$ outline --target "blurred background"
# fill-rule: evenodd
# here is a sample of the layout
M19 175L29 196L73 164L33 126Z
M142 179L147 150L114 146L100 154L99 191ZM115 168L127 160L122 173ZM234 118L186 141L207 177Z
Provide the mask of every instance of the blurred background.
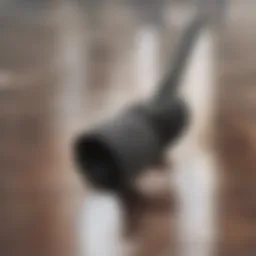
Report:
M0 0L0 187L0 255L5 256L52 256L75 255L76 248L75 219L78 207L86 185L77 174L71 156L71 141L77 133L112 115L121 108L149 94L167 67L173 52L173 48L191 15L196 1L187 0ZM256 2L251 0L241 0L219 1L215 0L212 7L214 20L216 20L218 85L216 128L216 149L220 163L222 182L221 196L219 242L215 255L228 256L243 256L256 255L256 143L256 18L254 13ZM137 255L157 256L174 253L175 243L175 231L168 227L175 224L175 199L166 182L169 172L162 170L148 174L145 192L149 200L131 205L129 221L131 228L129 235L139 243ZM173 221L169 216L173 212Z

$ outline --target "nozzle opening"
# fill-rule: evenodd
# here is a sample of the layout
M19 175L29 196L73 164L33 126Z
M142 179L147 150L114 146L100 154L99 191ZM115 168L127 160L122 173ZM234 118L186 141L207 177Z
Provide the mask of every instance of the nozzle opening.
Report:
M120 169L116 160L117 159L114 152L107 144L104 139L97 136L81 136L77 141L75 145L75 159L82 172L94 186L106 189L116 189L120 186L121 178L121 174Z

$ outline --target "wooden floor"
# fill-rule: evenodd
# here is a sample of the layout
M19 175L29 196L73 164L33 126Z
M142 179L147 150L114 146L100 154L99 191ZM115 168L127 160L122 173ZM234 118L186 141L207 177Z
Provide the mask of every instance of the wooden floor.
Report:
M45 33L42 40L34 30L22 35L17 34L21 28L8 23L2 31L4 38L0 45L0 88L0 136L1 140L0 153L0 200L2 207L0 213L0 255L7 256L42 256L66 256L74 255L75 247L74 219L83 185L72 164L68 144L60 139L63 132L55 121L57 111L55 102L58 91L58 80L55 72L48 71L50 60L54 51L54 33L44 28L40 31ZM216 120L216 146L222 169L220 171L223 183L221 195L219 246L216 250L216 256L256 256L256 202L254 198L256 191L256 45L256 32L253 19L247 18L246 22L241 19L230 22L220 31L219 54L220 87L219 108ZM168 173L163 170L154 175L154 183L158 177L163 189L150 193L148 200L134 202L131 209L130 222L131 230L129 234L140 244L137 256L175 255L175 199L164 183ZM99 80L92 80L95 84L106 83L105 91L108 91L108 74L105 70ZM104 106L101 90L93 89L94 98ZM10 77L6 87L6 79L2 83L1 76L11 69ZM113 59L106 56L104 70ZM96 61L91 68L91 72L99 67ZM168 47L167 39L163 36L163 46ZM100 115L100 110L95 106L94 113ZM173 212L173 219L170 219L170 212ZM114 81L120 81L119 77Z

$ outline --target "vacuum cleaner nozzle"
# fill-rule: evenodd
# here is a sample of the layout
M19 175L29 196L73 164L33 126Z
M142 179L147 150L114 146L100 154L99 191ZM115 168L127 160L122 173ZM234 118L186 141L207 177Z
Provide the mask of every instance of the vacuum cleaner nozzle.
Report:
M123 114L94 130L78 137L75 143L75 159L84 175L95 185L104 188L118 190L128 185L132 180L136 176L142 171L157 162L168 145L175 140L185 125L187 120L187 111L185 105L180 99L174 98L168 105L156 106L151 104L147 105L138 105L129 109Z
M76 140L74 149L75 158L82 172L93 184L102 188L114 189L115 190L122 189L130 184L133 178L159 160L167 147L177 139L185 127L189 117L186 105L178 96L177 90L189 57L196 39L201 29L207 23L203 15L199 12L186 31L177 52L177 56L171 69L162 83L157 94L147 103L131 107L121 115L92 131L82 135Z

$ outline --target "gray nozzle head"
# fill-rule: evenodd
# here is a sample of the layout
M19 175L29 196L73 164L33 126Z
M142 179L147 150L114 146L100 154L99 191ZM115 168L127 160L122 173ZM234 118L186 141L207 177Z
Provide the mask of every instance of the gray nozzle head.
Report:
M122 115L91 132L81 135L76 141L74 147L75 159L83 175L87 177L90 182L99 187L104 188L117 190L129 185L133 178L137 176L142 171L157 162L163 153L165 148L175 139L176 139L183 129L187 120L187 111L182 101L175 99L172 103L155 108L150 105L137 106L130 109Z

